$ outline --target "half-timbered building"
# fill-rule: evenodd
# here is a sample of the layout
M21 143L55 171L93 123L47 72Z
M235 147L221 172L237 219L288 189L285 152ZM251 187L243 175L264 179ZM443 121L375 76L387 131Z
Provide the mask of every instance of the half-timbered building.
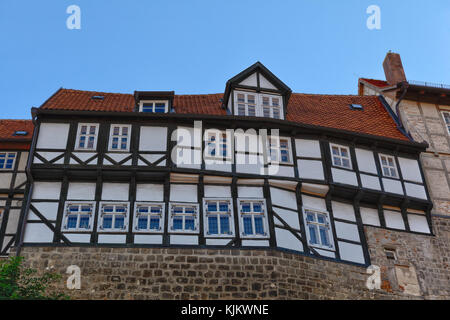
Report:
M7 256L16 239L16 232L19 226L19 220L24 198L25 190L27 183L26 166L28 158L28 151L30 147L34 127L31 120L0 120L0 256Z
M422 235L432 235L430 212L432 207L419 159L428 144L415 142L402 128L384 100L376 96L320 95L293 93L291 89L259 62L227 81L224 94L178 95L173 92L137 91L132 94L108 93L60 89L41 106L31 111L36 125L27 169L31 172L27 192L29 199L22 213L24 228L16 240L17 247L61 246L82 247L182 247L275 250L363 266L371 264L364 226Z

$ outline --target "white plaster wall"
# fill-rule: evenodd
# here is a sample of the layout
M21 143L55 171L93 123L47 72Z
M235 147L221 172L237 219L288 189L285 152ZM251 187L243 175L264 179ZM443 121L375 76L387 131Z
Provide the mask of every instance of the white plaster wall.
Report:
M44 148L49 149L66 149L69 130L70 124L50 123L41 123L39 130L39 134L36 148L38 149Z
M136 201L163 201L164 199L164 186L161 184L137 184L136 189Z
M134 243L139 244L162 244L162 235L135 235L134 238Z
M165 156L165 154L140 154L140 157L144 158L146 160L151 163L155 163L156 162ZM147 164L141 160L139 158L138 163L138 165L141 166L147 166ZM165 166L166 164L166 160L164 160L157 164L157 166Z
M337 218L350 221L356 221L353 205L350 204L333 201L332 202L333 217Z
M363 250L361 245L352 244L339 241L338 243L340 252L341 259L347 261L363 264L365 263L364 257Z
M10 189L11 182L12 176L14 174L10 173L0 173L0 189Z
M206 245L223 246L227 245L231 240L229 239L206 239Z
M27 181L27 178L25 173L18 173L16 176L15 182L14 183L14 187L16 188ZM21 189L24 189L25 187L26 186L22 186Z
M253 154L248 154L236 153L236 171L239 172L251 174L255 174L259 175L264 173L264 161L263 156L261 156Z
M93 153L89 152L90 153L82 152L75 152L72 154L82 161L86 162L89 158L90 159L96 155L97 155L97 153ZM95 158L88 163L90 165L97 165L98 161L98 158ZM79 163L75 160L72 157L69 162L71 164L79 165Z
M140 151L166 151L167 147L167 127L141 127L140 135L139 148Z
M263 192L263 188L261 187L249 187L241 186L239 187L238 188L238 197L241 198L264 198Z
M231 196L231 188L228 186L223 186L205 185L204 188L204 197L207 198L230 198Z
M411 231L426 233L430 233L430 230L425 216L414 215L412 214L408 214L408 220L409 226Z
M265 240L242 240L242 246L257 247L269 247L269 241Z
M421 175L418 161L416 160L398 157L399 162L403 179L420 183L424 183L423 182Z
M339 183L353 185L357 186L358 184L356 173L345 170L338 169L336 168L332 168L332 171L333 181Z
M56 200L60 198L61 186L61 182L34 182L33 197L31 198L36 199L54 199Z
M126 235L124 234L117 235L115 234L99 234L98 237L98 243L104 243L109 244L107 243L113 244L117 244L126 243Z
M363 224L368 225L376 226L380 226L379 216L378 213L378 209L364 207L360 207L360 212L363 223Z
M384 188L385 191L387 192L399 194L403 195L403 191L401 183L399 180L396 180L384 178L382 180Z
M218 163L206 164L205 162L205 169L208 170L218 171L231 172L232 170L232 166L231 164L223 163Z
M335 253L331 251L323 250L315 248L314 248L316 252L320 254L320 255L325 257L336 258L336 257Z
M198 202L197 194L198 195L197 185L177 184L171 184L170 189L170 201L191 202L195 203Z
M24 237L24 243L49 243L53 242L53 238L54 234L45 224L41 223L27 223L26 226Z
M27 152L21 152L20 159L18 167L19 172L20 171L24 171L26 169L26 165L28 160L28 157L29 153Z
M358 164L358 167L360 171L370 173L377 174L377 170L373 152L368 150L360 149L356 148L355 151Z
M401 213L399 212L392 211L388 210L384 210L384 216L386 224L387 227L395 229L405 230L405 227L403 219Z
M300 229L299 218L298 212L297 211L293 211L276 208L272 209L291 227L298 230ZM276 219L276 217L273 218Z
M176 150L173 155L171 152L171 155L173 157L172 161L179 167L184 168L199 169L201 168L202 158L202 154L200 149L195 149L195 150L184 148L176 148Z
M32 204L46 219L51 220L56 220L57 218L59 203L55 202L32 202ZM28 217L28 220L40 220L40 218L33 213L30 209Z
M321 153L319 141L311 140L299 139L295 139L296 151L298 157L303 157L322 158Z
M16 233L17 232L18 224L20 216L21 210L17 209L10 209L8 221L5 234L14 233ZM1 223L1 218L0 221Z
M276 90L277 88L268 80L261 74L259 75L260 79L260 87L263 88Z
M381 190L380 182L378 176L373 176L362 174L360 176L363 189L364 188L366 188L376 190Z
M325 199L321 198L313 197L302 194L303 207L308 208L314 209L327 212L326 204Z
M335 225L337 237L340 239L350 240L353 241L360 242L360 239L357 226L356 224L345 223L337 221L335 221Z
M170 244L179 245L198 245L198 236L178 235L170 235Z
M295 192L292 192L283 190L276 188L271 187L270 189L272 204L273 204L293 209L293 210L297 210L297 200Z
M239 83L241 85L247 86L251 86L256 87L257 85L257 75L258 74L254 73L252 74Z
M67 199L70 200L95 200L96 184L94 183L86 183L71 182L69 185Z
M298 169L300 178L309 179L324 180L324 173L323 168L322 161L308 160L297 160Z
M428 199L427 198L424 186L410 183L405 183L405 187L407 195L413 197L424 199Z
M303 248L302 244L290 231L283 229L279 228L275 228L277 247L303 252Z
M72 234L64 233L64 236L70 241L74 243L89 243L90 241L91 235L89 234Z
M274 176L290 177L294 177L295 175L293 166L285 166L273 165L269 165L268 168L268 174Z
M103 183L102 198L102 200L124 201L128 201L129 197L129 184L125 183Z

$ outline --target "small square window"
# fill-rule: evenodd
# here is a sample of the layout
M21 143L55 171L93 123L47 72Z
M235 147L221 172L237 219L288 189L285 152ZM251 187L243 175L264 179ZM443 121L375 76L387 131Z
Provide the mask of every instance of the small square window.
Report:
M317 211L312 209L305 208L304 211L305 220L308 242L310 246L319 248L323 249L334 250L331 227L329 220L328 213L324 212Z
M399 178L399 177L395 160L394 156L390 156L381 154L379 156L383 176L388 177L395 178Z
M243 238L269 238L268 227L265 199L238 199L239 212L240 222L240 231Z
M234 226L232 210L232 206L231 199L204 199L204 218L205 223L204 227L205 233L207 237L229 237L233 236L234 232Z
M275 164L292 164L292 156L290 142L290 138L272 136L268 138L268 154L269 162Z
M350 150L348 147L343 146L334 144L330 144L332 161L333 166L350 169L352 169L352 165L351 161Z
M105 232L126 232L128 225L128 213L129 203L112 203L100 203L99 221L98 230Z
M170 203L169 212L169 217L170 221L169 232L174 233L199 233L198 222L198 204L190 204Z
M128 152L130 147L131 133L131 125L117 125L113 124L112 126L111 124L110 134L109 151L123 151Z
M78 128L77 139L75 149L78 150L95 150L96 148L98 133L99 124L79 124Z
M71 232L92 231L92 219L94 214L95 206L93 202L66 202L65 207L65 211L63 220L62 231Z
M13 152L0 152L0 170L6 171L9 170L14 170L16 160L17 156L17 153Z
M140 106L140 112L149 113L168 113L168 102L167 100L164 100L160 101L141 101Z

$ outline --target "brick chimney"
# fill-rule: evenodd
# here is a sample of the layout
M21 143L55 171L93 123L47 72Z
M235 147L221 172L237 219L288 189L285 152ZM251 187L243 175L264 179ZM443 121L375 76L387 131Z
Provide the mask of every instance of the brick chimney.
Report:
M390 85L395 85L401 82L406 81L406 78L401 59L400 55L389 51L386 56L383 64L386 80Z

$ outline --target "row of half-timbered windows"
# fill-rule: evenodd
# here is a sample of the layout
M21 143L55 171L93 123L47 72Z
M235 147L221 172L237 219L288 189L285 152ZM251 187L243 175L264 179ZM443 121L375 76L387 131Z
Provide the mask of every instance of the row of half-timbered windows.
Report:
M264 117L278 119L282 119L282 100L281 96L272 95L241 91L235 91L234 100L235 98L235 114L241 116L247 116Z
M14 168L15 162L17 157L17 153L15 152L0 152L0 170L13 170Z
M234 219L232 198L205 198L203 202L204 214L204 225L206 237L234 237ZM244 238L267 238L269 234L266 205L264 199L238 199L238 203L241 235ZM195 203L171 203L169 205L169 223L168 227L170 233L195 234L199 233L199 205ZM129 202L99 202L98 232L126 232L128 228L129 212ZM156 203L136 202L134 210L134 232L159 233L163 232L165 207L164 203ZM65 206L65 213L62 228L64 232L79 232L92 230L95 210L95 202L69 202Z

